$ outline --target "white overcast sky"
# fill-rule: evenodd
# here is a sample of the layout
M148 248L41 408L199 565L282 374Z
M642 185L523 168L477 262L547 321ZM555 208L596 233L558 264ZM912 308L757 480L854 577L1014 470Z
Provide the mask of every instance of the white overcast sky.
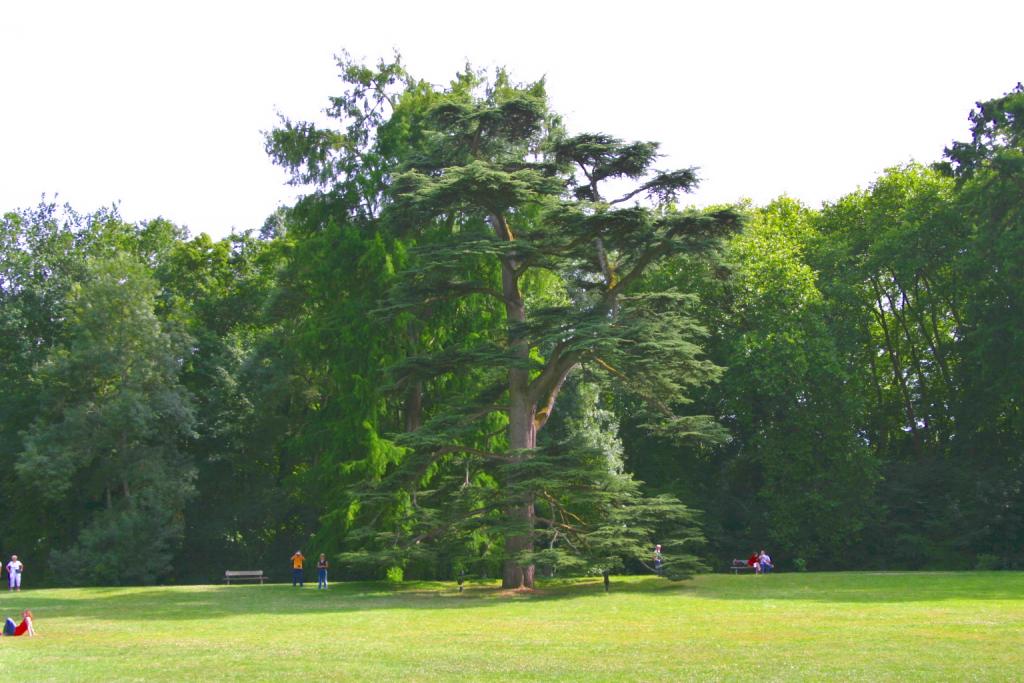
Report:
M264 153L262 132L275 126L277 111L295 119L315 119L340 86L333 56L343 49L374 62L398 49L413 74L443 84L468 61L483 67L506 66L522 82L546 75L552 102L574 132L603 131L625 138L661 141L665 168L697 165L704 182L691 201L703 205L749 197L760 204L784 193L815 206L869 184L886 167L911 160L932 162L952 140L968 138L967 116L975 101L999 96L1024 79L1024 2L785 2L601 2L597 1L433 2L216 2L133 2L0 0L0 212L37 204L43 192L86 212L116 202L127 220L163 217L216 236L258 226L277 206L294 201L295 191Z

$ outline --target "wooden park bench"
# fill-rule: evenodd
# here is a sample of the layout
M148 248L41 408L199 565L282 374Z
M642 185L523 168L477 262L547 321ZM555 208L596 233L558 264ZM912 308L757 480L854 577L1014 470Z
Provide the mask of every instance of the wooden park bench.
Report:
M253 581L258 580L262 585L266 579L262 570L225 570L224 582L229 585L233 580L238 581L252 580Z
M734 574L738 574L745 571L753 572L755 571L755 567L748 565L745 561L741 560L734 560L730 567L730 569Z

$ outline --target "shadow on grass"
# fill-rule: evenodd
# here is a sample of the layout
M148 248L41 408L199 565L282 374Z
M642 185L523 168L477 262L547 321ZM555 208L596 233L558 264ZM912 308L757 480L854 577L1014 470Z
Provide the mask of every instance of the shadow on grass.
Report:
M300 614L394 609L453 610L484 608L517 603L599 598L605 595L601 578L546 581L535 591L525 592L501 590L498 581L468 581L464 592L459 593L456 584L444 582L411 582L403 585L383 582L351 582L333 583L328 591L319 591L314 587L297 588L287 584L232 586L116 587L52 589L0 595L0 616L19 613L24 607L46 614L51 618L94 618L110 620L188 620L247 615L286 616ZM624 577L612 582L612 594L693 594L693 582L670 582L655 578Z
M380 582L346 582L333 584L328 591L319 591L314 587L297 588L284 584L237 586L186 586L145 588L52 589L0 595L0 615L14 615L26 607L52 618L82 618L112 620L189 620L250 615L272 618L315 613L339 613L392 609L415 610L464 610L511 604L592 599L605 597L600 578L544 581L535 592L502 591L496 582L467 582L465 593L459 593L454 583L418 582L397 585ZM718 574L700 576L693 581L671 582L653 577L613 577L610 597L621 595L752 602L790 600L835 603L898 603L961 600L1024 600L1024 572L914 573L850 573L782 574L759 577Z

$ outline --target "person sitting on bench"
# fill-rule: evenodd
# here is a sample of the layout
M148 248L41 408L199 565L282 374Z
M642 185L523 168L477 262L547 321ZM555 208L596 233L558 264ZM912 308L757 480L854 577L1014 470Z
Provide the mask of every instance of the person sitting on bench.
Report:
M760 557L759 553L755 552L749 557L747 561L747 565L754 569L755 573L760 573Z

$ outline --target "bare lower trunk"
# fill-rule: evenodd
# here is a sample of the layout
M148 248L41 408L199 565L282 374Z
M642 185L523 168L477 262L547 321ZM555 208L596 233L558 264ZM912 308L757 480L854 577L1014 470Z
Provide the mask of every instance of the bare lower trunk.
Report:
M413 381L407 389L404 408L405 426L405 432L416 432L422 424L423 402L423 384L419 381ZM407 326L406 330L410 353L416 353L419 349L419 336L414 325L411 321Z
M409 388L406 396L404 409L405 427L405 432L413 432L419 429L422 424L422 382L414 382Z
M511 589L520 588L530 588L534 587L535 565L531 564L521 565L513 559L506 559L503 568L503 578L502 587ZM506 554L511 558L523 551L529 551L533 550L532 536L528 534L507 537L505 544ZM534 507L532 503L506 512L509 517L517 517L525 520L532 526L534 514Z
M521 564L514 559L517 554L533 550L534 503L531 499L506 511L507 519L521 527L521 533L507 537L505 543L506 558L503 569L503 588L530 588L534 587L535 566L531 564ZM532 449L536 446L536 429L535 418L536 406L530 405L525 395L525 372L518 370L512 370L511 386L513 395L519 394L513 400L510 412L509 435L510 445L517 458L528 458ZM524 390L522 394L517 390L521 379ZM521 372L524 377L518 377Z

